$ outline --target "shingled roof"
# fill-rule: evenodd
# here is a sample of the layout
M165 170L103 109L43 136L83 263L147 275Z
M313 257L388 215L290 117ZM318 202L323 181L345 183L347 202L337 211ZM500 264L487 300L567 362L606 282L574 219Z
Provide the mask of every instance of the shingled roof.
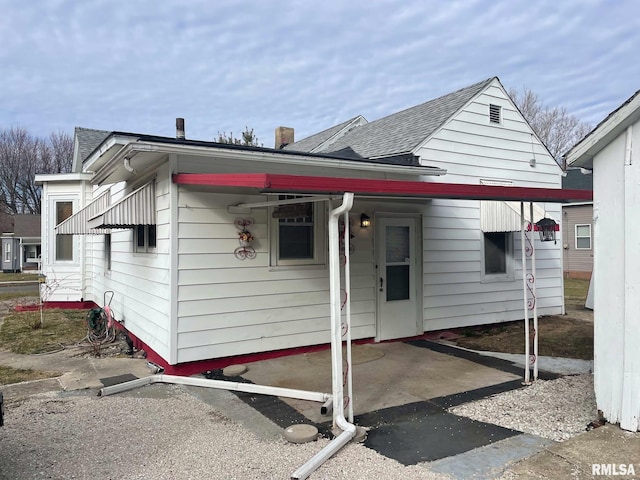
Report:
M493 77L421 104L401 111L388 116L353 128L335 141L314 151L321 153L326 153L340 150L349 147L364 158L375 158L395 156L410 153L470 101L488 87L498 77ZM318 140L324 138L323 142L354 120L352 119L339 125L287 146L288 150L309 151L321 144Z
M89 155L110 135L111 131L98 130L79 127L75 127L75 134L78 144L78 152L81 162L84 162Z
M297 142L295 142L284 147L285 150L289 150L305 152L314 152L320 146L349 127L352 123L356 123L356 120L360 119L361 121L366 122L364 118L359 115L344 122L305 138ZM332 148L331 151L335 151Z

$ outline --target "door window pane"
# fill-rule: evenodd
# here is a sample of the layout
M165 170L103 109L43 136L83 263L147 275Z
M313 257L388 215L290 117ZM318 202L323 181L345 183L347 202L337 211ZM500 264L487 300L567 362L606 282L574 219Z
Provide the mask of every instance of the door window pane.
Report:
M386 259L387 263L408 261L410 256L410 230L408 226L386 226Z
M387 285L386 289L387 295L387 301L406 300L410 298L410 265L394 265L386 267L386 273Z

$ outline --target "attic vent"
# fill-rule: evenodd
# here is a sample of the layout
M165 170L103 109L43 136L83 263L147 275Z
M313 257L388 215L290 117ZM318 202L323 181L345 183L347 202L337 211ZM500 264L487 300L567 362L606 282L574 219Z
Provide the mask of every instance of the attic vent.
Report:
M489 107L489 115L490 123L495 123L500 124L501 122L501 107L498 105L490 104Z

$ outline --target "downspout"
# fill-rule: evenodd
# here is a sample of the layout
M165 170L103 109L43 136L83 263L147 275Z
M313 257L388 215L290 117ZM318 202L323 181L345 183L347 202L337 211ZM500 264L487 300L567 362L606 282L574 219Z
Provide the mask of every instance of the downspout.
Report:
M356 435L356 426L348 422L344 416L344 410L342 376L342 348L340 286L340 262L338 216L350 211L353 205L353 193L345 192L342 205L330 211L328 226L329 246L331 326L332 375L333 417L334 426L339 428L343 431L324 448L292 474L292 479L299 480L305 479L320 466L351 440ZM349 263L348 249L345 249L346 258ZM351 300L347 297L347 303Z

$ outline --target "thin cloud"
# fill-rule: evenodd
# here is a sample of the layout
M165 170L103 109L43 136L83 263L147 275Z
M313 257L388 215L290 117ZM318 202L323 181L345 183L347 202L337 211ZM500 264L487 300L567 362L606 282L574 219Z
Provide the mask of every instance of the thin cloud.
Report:
M239 133L248 125L266 146L273 146L273 129L279 125L294 126L298 139L360 114L372 120L495 75L508 87L533 89L546 104L564 106L585 121L595 124L640 87L634 56L640 37L635 21L636 5L632 0L616 2L598 1L531 1L495 2L478 1L426 2L416 0L373 2L321 2L282 1L276 6L267 2L241 4L231 1L109 1L105 0L1 2L0 32L2 75L0 79L0 129L20 124L39 136L60 130L72 132L74 125L173 136L176 116L185 117L189 138L214 139L219 131Z

